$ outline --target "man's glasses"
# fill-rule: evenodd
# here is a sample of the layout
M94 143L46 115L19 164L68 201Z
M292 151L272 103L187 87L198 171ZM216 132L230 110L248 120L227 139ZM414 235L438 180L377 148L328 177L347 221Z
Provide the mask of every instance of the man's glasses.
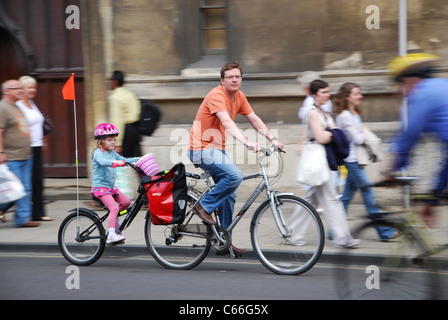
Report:
M233 80L235 79L236 80L239 80L243 77L239 76L226 76L223 78Z

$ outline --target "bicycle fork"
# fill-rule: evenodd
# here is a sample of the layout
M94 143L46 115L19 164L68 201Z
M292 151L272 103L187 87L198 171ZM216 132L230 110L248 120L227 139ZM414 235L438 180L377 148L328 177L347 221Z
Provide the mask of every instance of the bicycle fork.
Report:
M287 239L291 236L291 232L290 228L287 227L282 210L280 202L279 202L277 197L273 191L269 195L270 203L270 207L273 214L274 220L278 229L280 232L283 238Z

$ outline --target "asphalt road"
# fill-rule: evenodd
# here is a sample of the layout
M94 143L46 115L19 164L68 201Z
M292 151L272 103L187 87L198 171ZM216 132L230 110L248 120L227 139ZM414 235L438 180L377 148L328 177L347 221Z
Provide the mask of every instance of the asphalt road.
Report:
M317 265L311 270L300 276L280 276L269 271L256 260L232 259L207 259L194 269L185 271L168 270L162 267L148 255L125 258L102 258L93 265L86 267L73 267L61 255L52 253L27 254L23 253L0 253L0 263L2 271L0 275L0 299L114 299L125 300L129 299L166 300L248 300L252 301L265 300L333 299L338 299L332 280L332 267L328 265Z
M194 269L185 271L169 270L162 267L149 255L125 257L103 257L93 265L86 267L78 267L71 265L58 253L4 253L0 254L0 300L151 300L151 305L171 302L168 312L175 315L189 308L205 306L213 306L223 314L225 305L242 307L236 308L227 307L226 312L248 312L244 307L257 305L260 313L267 305L271 315L286 314L295 307L298 300L338 300L335 279L339 265L319 263L306 273L299 276L280 276L269 271L256 260L246 259L215 258L209 257ZM444 284L448 283L448 273L444 272L442 276ZM414 283L416 289L421 288L420 284ZM407 296L400 297L397 291L397 299L403 299Z

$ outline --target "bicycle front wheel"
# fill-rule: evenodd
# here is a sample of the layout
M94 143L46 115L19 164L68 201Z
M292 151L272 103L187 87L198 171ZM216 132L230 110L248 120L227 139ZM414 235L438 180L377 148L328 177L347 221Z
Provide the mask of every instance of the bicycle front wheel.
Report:
M291 195L280 195L276 197L275 212L273 212L269 201L264 202L255 212L252 220L251 233L251 240L254 251L261 262L266 268L275 273L283 275L299 275L309 270L317 262L321 255L324 245L324 230L322 222L319 216L313 207L304 200L298 197ZM308 226L303 231L303 240L296 242L293 241L294 235L290 226L297 219L301 219L302 223Z
M165 268L172 269L185 270L193 268L203 261L210 249L210 235L211 233L210 226L203 224L201 219L192 211L193 206L196 202L196 198L189 191L187 199L187 207L185 221L181 224L157 225L152 223L150 215L147 217L145 225L145 237L148 248L156 261Z
M87 266L97 261L101 256L105 248L105 232L101 223L93 216L87 213L83 212L78 213L74 212L66 217L59 228L58 237L58 242L59 248L66 260L75 265L82 266Z
M341 252L342 265L335 269L335 284L340 298L350 300L382 300L409 299L413 300L438 299L440 291L440 283L437 269L438 264L437 260L425 254L427 250L422 240L413 228L407 226L398 220L385 220L379 219L365 223L352 232L354 237L362 240L364 255L348 250ZM388 228L397 231L397 237L387 242L380 242L378 232L382 229Z

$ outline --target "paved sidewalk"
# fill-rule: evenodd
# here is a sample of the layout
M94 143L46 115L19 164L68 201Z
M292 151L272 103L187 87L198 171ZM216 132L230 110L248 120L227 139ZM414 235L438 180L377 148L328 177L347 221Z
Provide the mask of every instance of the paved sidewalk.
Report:
M46 204L47 213L55 220L46 222L42 222L39 227L31 228L14 228L12 213L7 214L7 223L0 223L0 252L46 252L59 253L57 242L57 236L59 227L69 210L76 207L77 200L56 200ZM127 239L124 245L113 247L108 247L104 255L122 256L151 255L146 247L144 236L145 211L142 210L129 227L123 233ZM249 210L234 229L233 234L233 243L238 247L248 249L249 253L243 256L243 258L250 259L257 259L252 251L249 228L252 214L256 207L255 204L253 210ZM333 247L331 240L326 240L323 254L320 262L336 262L342 252L347 252ZM364 221L363 207L359 202L352 205L348 221L351 228ZM369 254L372 243L363 242L357 248L349 250L348 253L360 255ZM446 228L437 228L432 230L438 239L448 243L448 233ZM375 253L383 248L385 253L390 244L378 241L374 241ZM80 207L95 209L88 200L79 200ZM448 214L439 215L443 220L441 225L448 226ZM237 208L241 207L244 203L237 203ZM322 219L325 226L325 218Z
M80 207L92 208L90 198L90 179L80 179L78 189L76 179L45 179L45 186L46 212L54 221L42 222L40 226L35 228L13 228L13 213L6 213L7 223L0 223L0 251L11 250L18 250L32 252L38 250L42 251L47 250L59 251L57 247L57 235L59 227L69 210L76 207L78 190ZM295 180L296 168L298 159L295 150L299 125L278 125L279 131L279 137L285 145L286 153L284 154L285 168L281 179L274 185L274 189L283 192L292 192L301 197L305 192ZM143 233L145 212L142 210L128 229L123 232L126 238L126 244L122 246L117 246L115 251L127 254L149 254L145 242ZM163 162L170 159L170 151L176 143L169 139L172 126L161 126L155 135L146 139L144 144L155 154L161 168L169 168L168 164ZM257 204L265 198L261 195L245 215L233 231L233 243L238 247L251 250L249 227L252 216ZM434 166L436 159L433 152L437 147L427 143L420 151L421 164L415 167L419 170L415 174L421 172L428 173ZM348 221L351 228L363 221L366 215L359 192L351 205L348 217ZM390 189L375 189L376 196L379 203L399 205L400 201L398 190ZM439 214L440 220L437 227L432 231L441 242L448 243L448 214ZM367 125L385 141L396 126L396 123L373 123ZM244 181L238 190L238 200L242 201L248 198L258 180ZM376 181L382 167L388 162L386 157L382 163L368 166L366 170L371 181ZM337 256L340 250L334 248L330 240L326 240L323 258ZM258 169L258 164L241 164L243 172L248 175ZM349 252L357 255L367 253L367 247L363 243L357 248ZM188 159L185 163L188 171L197 172L189 163ZM379 242L375 249L382 248L387 249L387 244ZM243 202L237 202L235 210L241 208ZM427 154L432 154L431 160L426 158ZM185 129L187 126L177 126Z

